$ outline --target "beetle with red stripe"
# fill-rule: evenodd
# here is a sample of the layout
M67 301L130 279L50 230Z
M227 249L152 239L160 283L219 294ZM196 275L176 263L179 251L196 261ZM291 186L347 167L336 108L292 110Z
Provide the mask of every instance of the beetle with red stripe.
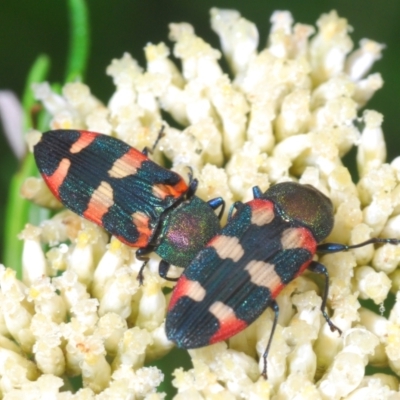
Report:
M269 307L274 311L274 319L269 340L263 355L263 376L267 378L267 358L277 323L279 310L275 299L284 287L307 269L325 277L325 289L322 296L321 311L331 330L341 332L331 321L326 311L326 306L329 284L329 277L326 267L312 258L316 253L323 254L344 251L375 243L400 244L400 240L373 238L365 242L351 246L335 243L318 244L330 234L334 221L333 206L329 198L312 186L291 182L285 182L274 185L263 194L257 186L253 188L254 199L246 203L237 202L231 208L227 224L217 235L213 237L184 271L174 289L169 305L166 321L166 332L168 339L176 343L178 347L186 349L198 348L228 339L241 331L253 322Z
M147 151L141 152L131 147L121 140L102 134L80 130L54 130L43 134L34 148L34 155L39 171L53 194L66 207L81 216L99 225L127 245L139 248L136 253L138 258L146 263L148 259L148 254L154 251L162 258L159 271L161 276L167 279L169 264L186 267L199 251L220 229L220 218L224 209L224 200L219 197L206 202L194 195L199 182L190 175L190 182L188 186L180 175L156 164L147 157ZM142 281L143 266L137 278ZM213 211L221 207L218 217Z

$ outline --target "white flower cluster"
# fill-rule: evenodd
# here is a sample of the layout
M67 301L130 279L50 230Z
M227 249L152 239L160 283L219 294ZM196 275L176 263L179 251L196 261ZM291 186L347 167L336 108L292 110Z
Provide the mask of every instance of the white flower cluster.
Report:
M165 154L175 170L185 176L190 166L199 182L198 195L205 200L222 195L229 206L234 200L250 201L253 185L265 190L273 183L290 180L311 184L333 199L336 223L328 241L355 244L376 236L400 238L400 157L386 165L386 149L381 128L382 115L374 111L357 112L383 84L379 73L367 74L376 59L380 59L383 46L365 38L354 52L348 22L333 12L320 16L317 27L294 23L290 12L275 12L271 18L271 31L265 48L258 52L259 40L257 28L235 11L212 9L211 26L220 37L222 52L231 67L233 80L220 67L221 52L200 39L188 23L170 24L170 39L175 42L173 54L181 63L181 70L174 64L164 43L146 45L147 67L144 71L128 53L106 69L117 87L107 106L100 103L83 83L68 83L57 96L46 83L36 85L35 94L52 116L51 129L67 128L86 129L118 137L136 148L152 147L162 126L166 128L152 159L161 163ZM24 240L24 282L18 281L11 270L1 268L1 307L0 390L4 399L37 398L58 394L60 399L163 398L163 394L154 392L164 376L156 367L145 367L143 363L162 356L174 346L165 338L164 321L168 298L162 289L172 286L157 275L158 258L153 255L145 274L144 285L139 287L136 277L141 264L135 258L134 249L130 249L91 224L64 210L37 227L27 226L20 238ZM388 366L400 376L400 293L388 319L361 307L358 298L370 299L381 306L391 289L396 294L400 288L400 247L385 245L375 248L371 245L356 250L322 257L320 261L327 266L331 277L328 303L333 322L343 331L342 336L331 332L320 313L319 286L307 274L288 284L279 297L280 318L268 360L268 382L261 378L262 356L271 331L272 314L269 310L250 327L227 342L189 352L194 366L190 371L176 370L173 383L179 392L174 399L399 399L397 377L384 374L365 376L365 365ZM41 205L56 207L41 179L31 178L24 186L23 193ZM356 185L340 158L357 144L357 162L360 179ZM82 375L83 389L73 395L68 390L66 376ZM164 112L185 129L169 126L162 118Z

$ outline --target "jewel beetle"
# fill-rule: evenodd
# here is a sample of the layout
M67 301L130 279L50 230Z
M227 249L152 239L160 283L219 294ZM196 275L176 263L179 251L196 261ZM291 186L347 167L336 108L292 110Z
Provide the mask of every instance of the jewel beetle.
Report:
M107 135L81 130L54 130L42 134L40 141L34 147L34 156L39 170L47 185L55 196L63 205L79 215L99 225L127 245L139 248L136 253L138 258L146 263L150 252L154 251L162 258L159 269L160 275L167 279L176 280L167 276L169 264L186 267L197 253L220 228L219 220L224 210L224 200L219 197L206 202L195 196L198 181L190 176L190 182L188 186L180 175L156 164L147 157L147 151L140 152L122 141ZM142 281L143 266L137 278ZM213 211L220 207L219 216Z
M254 199L246 203L236 202L230 210L227 225L210 240L183 272L173 291L168 309L165 328L168 339L176 343L178 347L189 349L201 347L230 338L245 328L258 318L266 308L270 307L274 313L274 320L269 340L263 355L263 376L267 378L267 358L278 319L279 309L275 299L283 287L307 269L325 277L325 289L322 296L321 311L331 330L341 332L331 321L326 311L326 305L329 286L329 277L326 267L313 259L314 254L336 253L374 243L384 243L399 244L400 240L374 238L362 243L350 246L334 243L318 244L330 234L334 221L333 206L329 198L312 186L291 182L277 183L263 194L257 186L253 188Z

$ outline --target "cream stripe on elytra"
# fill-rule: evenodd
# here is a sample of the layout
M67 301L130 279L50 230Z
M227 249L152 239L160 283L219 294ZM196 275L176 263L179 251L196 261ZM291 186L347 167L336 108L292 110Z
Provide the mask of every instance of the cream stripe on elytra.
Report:
M197 302L199 302L203 300L206 294L206 291L198 281L187 280L186 283L186 287L187 291L184 296L186 296L193 300Z
M212 242L210 246L214 248L216 252L221 259L231 258L232 260L236 262L244 255L244 250L239 242L239 238L221 235L215 238Z
M102 181L100 185L98 187L93 193L91 197L90 203L94 203L97 202L102 204L102 207L107 208L111 207L114 203L113 196L113 190L110 184L104 181Z
M251 218L251 223L257 225L257 226L261 226L269 224L274 218L274 213L273 208L268 205L270 204L266 204L266 207L259 207L252 209Z
M268 288L272 291L278 286L282 284L281 279L275 271L275 266L272 264L263 262L263 261L252 260L248 263L244 269L249 272L251 282L256 285Z
M137 167L131 163L130 163L128 159L121 157L115 161L112 167L109 171L108 173L110 177L115 178L124 178L128 176L133 175L137 173Z
M232 317L236 318L236 316L234 310L230 307L219 301L215 301L209 308L210 313L214 315L219 321L223 321L229 319L233 318Z
M304 238L303 237L303 233L301 229L295 228L289 228L284 231L283 232L281 238L281 244L283 249L289 249L300 248L302 247Z
M113 197L113 192L112 188L109 183L103 181L93 193L86 209L83 216L96 223L101 224L101 220L103 216L107 213L110 207L114 204Z
M44 173L43 176L48 185L54 194L58 199L60 199L59 190L60 187L63 183L68 174L70 166L71 166L71 162L68 158L63 158L60 162L57 168L51 176L46 176Z
M97 135L93 134L94 135L81 134L77 141L73 143L70 149L70 153L74 154L78 153L87 147L95 140Z

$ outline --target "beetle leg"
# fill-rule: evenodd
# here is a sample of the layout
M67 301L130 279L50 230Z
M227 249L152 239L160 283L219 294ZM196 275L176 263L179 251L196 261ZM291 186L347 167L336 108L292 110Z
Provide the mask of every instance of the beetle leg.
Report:
M218 214L218 219L220 220L222 216L225 209L225 202L222 197L217 197L215 198L210 200L206 203L214 210L221 206L220 212Z
M254 199L258 199L262 197L262 193L261 189L257 186L255 186L252 188L253 194Z
M324 292L322 296L321 311L332 332L337 330L341 336L342 332L336 325L334 325L326 312L326 306L327 298L329 290L329 275L326 267L322 264L315 261L312 261L309 266L308 269L313 272L324 276L325 280L325 285Z
M174 281L174 282L178 281L179 277L175 278L168 277L167 275L169 271L171 264L165 261L166 260L161 260L159 264L159 275L166 280L170 281Z
M193 176L192 172L190 172L189 175L189 187L186 193L186 199L189 199L194 196L198 186L198 181L195 177L194 179ZM191 171L191 167L190 170Z
M165 125L163 124L158 134L157 138L152 147L151 151L154 152L155 149L157 145L160 140L164 135Z
M228 214L228 222L232 219L234 210L238 210L242 205L243 207L243 203L239 201L233 203L230 208Z
M400 244L400 239L384 238L372 238L368 240L358 244L352 245L346 245L338 243L325 243L318 245L317 250L318 253L329 254L343 251L347 251L351 249L359 248L370 244L374 244L379 243L396 245Z
M272 327L269 339L265 350L263 354L263 368L262 375L264 379L267 379L267 359L268 355L272 342L273 338L276 328L278 320L279 312L279 307L275 300L272 300L269 306L273 311L274 313L274 318Z
M149 259L148 254L149 254L154 250L154 246L146 246L146 247L138 249L135 254L136 254L136 258L141 261L143 261L143 263L140 269L138 274L137 279L139 282L140 286L143 285L143 279L144 281L143 273L144 269L147 264Z
M165 127L163 124L157 136L156 140L150 150L147 146L143 148L142 153L143 154L146 156L153 153L160 139L164 136L164 131Z

